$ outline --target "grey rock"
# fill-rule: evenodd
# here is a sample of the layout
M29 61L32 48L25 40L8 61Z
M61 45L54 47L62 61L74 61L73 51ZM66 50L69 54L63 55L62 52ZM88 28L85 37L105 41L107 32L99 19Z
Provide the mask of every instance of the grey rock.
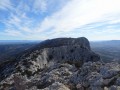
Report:
M63 84L58 82L56 82L54 83L48 87L44 89L39 89L42 90L71 90L68 88Z
M116 84L116 85L120 86L120 76L118 79L117 77Z
M96 72L92 72L87 78L89 83L90 83L90 86L97 86L98 87L103 86L103 79L101 74L100 76L100 74Z
M90 87L90 90L103 90L103 88L98 86L99 87Z
M76 86L77 90L85 90L83 86L81 84L77 84Z
M116 75L120 72L120 65L118 63L112 62L114 63L108 63L105 65L101 67L100 72L103 76L103 78L110 78Z
M117 77L113 77L109 79L105 79L104 78L103 83L105 86L109 86L111 84L109 83L115 82L116 78Z
M108 88L106 87L104 87L104 90L108 90Z
M109 90L120 90L120 86L116 86L114 85L110 87Z

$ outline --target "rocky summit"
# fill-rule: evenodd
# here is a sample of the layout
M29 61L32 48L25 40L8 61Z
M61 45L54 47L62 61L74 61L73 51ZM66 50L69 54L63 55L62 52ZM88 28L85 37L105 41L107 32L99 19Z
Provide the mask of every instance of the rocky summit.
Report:
M5 61L7 62L0 63L0 90L120 90L120 64L116 63L117 62L106 63L102 62L100 56L92 51L88 40L84 37L79 37L81 38L60 38L48 40L44 41L37 45L25 51L21 54L18 57L17 55L15 60Z

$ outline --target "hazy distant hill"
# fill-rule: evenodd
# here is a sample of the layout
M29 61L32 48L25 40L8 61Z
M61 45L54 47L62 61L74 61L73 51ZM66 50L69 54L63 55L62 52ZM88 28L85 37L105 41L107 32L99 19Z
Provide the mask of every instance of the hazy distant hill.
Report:
M92 50L100 54L101 58L106 62L108 62L112 60L116 60L120 61L120 40L113 40L109 41L103 41L95 42L91 42L91 46Z
M0 40L0 61L12 60L13 59L17 57L15 56L20 54L19 53L24 51L28 49L38 43L40 41L29 41L23 40L25 41L21 40L20 41L18 40Z
M41 41L39 40L0 40L0 45L13 44L22 44L35 43L39 43Z
M0 61L11 59L15 58L17 54L18 56L19 54L19 53L24 51L36 44L41 42L39 41L34 41L30 40L32 41L26 40L0 40ZM120 63L120 40L112 40L110 41L102 41L90 42L92 50L99 54L100 54L101 58L106 62L108 62L112 60L118 60Z

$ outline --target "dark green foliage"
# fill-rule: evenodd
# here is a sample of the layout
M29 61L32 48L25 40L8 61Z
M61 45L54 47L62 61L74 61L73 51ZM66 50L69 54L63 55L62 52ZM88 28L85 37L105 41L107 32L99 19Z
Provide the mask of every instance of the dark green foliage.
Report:
M79 62L75 63L74 63L76 68L80 68L83 64L82 60L78 63Z
M69 51L72 53L75 51L72 49Z
M53 59L53 55L49 55L49 60L52 60Z
M62 60L66 57L62 56Z
M43 89L53 84L55 82L53 81L45 81L37 85L37 89Z
M65 62L71 65L74 63L71 61L69 61Z

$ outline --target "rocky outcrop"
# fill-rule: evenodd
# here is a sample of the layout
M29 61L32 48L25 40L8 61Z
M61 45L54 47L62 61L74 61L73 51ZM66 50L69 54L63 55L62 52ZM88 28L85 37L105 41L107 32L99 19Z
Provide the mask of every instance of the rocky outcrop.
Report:
M62 38L50 40L45 41L41 43L28 52L29 53L26 52L20 57L18 62L14 62L11 64L12 68L13 69L9 69L9 63L4 69L3 67L1 71L2 73L1 77L2 76L6 75L6 72L9 72L9 76L3 77L4 78L0 83L0 90L119 90L120 86L120 64L114 62L105 64L101 60L99 56L92 51L91 50L89 42L86 38L82 37L83 38Z
M21 58L22 62L19 63L20 69L21 67L23 72L23 68L25 70L27 64L27 71L32 73L32 74L41 69L46 68L44 67L49 67L55 64L60 63L67 63L72 64L79 68L80 67L81 67L84 62L92 61L90 62L100 61L100 59L99 55L98 55L92 51L91 50L89 42L86 38L83 37L79 38L61 38L49 40L45 41L41 43L39 44L41 45L35 46L39 49L35 50L35 48L33 52L31 52L26 58L26 52Z
M77 73L72 76L73 78L71 79L73 83L77 84L81 84L81 87L82 85L85 89L86 90L86 89L90 90L88 89L93 90L104 90L104 88L109 87L109 89L107 90L112 90L110 89L112 85L116 85L118 86L120 85L115 83L117 82L117 83L119 82L120 68L120 64L116 63L112 63L104 64L100 62L87 62L89 63L85 63L82 67ZM102 70L103 68L106 69L107 67L107 70L103 71L105 70ZM118 90L120 89L115 89ZM109 75L108 73L109 71ZM110 67L111 66L113 67Z
M117 64L119 71L117 71L117 72L118 73L111 76L111 74L109 74L107 78L104 78L104 74L108 71L111 71L111 69L113 69L112 72L116 72L116 71L117 70L113 68L117 65L114 63L115 64L111 63L108 64L114 67L112 67L107 69L107 71L103 72L101 72L101 71L103 67L107 68L109 66L106 64L104 64L100 62L85 62L82 67L78 69L74 65L66 64L68 63L61 64L57 64L43 70L35 73L34 75L27 77L25 73L25 75L23 75L19 72L15 74L13 74L4 80L0 83L1 84L1 88L6 88L8 87L12 89L18 88L15 90L119 90L120 84L119 86L120 70L120 64Z

